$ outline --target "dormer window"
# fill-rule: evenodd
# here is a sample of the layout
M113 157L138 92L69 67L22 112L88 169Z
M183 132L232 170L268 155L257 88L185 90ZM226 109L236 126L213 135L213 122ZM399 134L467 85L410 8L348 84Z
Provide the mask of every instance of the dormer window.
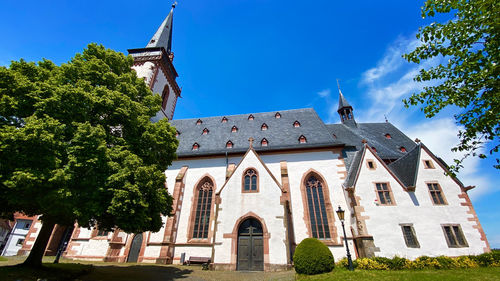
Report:
M371 147L371 148L374 152L378 152L377 151L375 147Z
M387 133L388 134L385 134L386 139L392 139L391 135Z
M304 144L302 143L307 143L306 137L302 135L301 135L298 140L299 140L299 143Z
M238 131L238 128L235 126L233 126L231 130L232 133L234 133Z
M177 129L176 131L176 137L179 137L180 133L181 134Z
M398 149L400 149L400 151L404 153L407 152L406 148L402 146Z
M261 146L263 147L267 147L268 146L268 142L267 139L263 138L261 141Z
M227 123L228 119L225 117L223 117L221 121L221 123Z
M334 134L332 134L332 137L335 139L337 139L337 136Z
M226 148L233 148L233 143L229 140L226 144Z
M267 124L263 123L265 124L262 124L261 129L263 131L267 130L268 128Z
M204 128L202 134L203 135L207 135L209 132L210 131L206 128Z
M200 147L198 143L194 143L192 147L192 150L198 150L199 148Z
M275 115L276 120L277 119L281 118L281 115L278 111Z
M250 121L254 120L254 117L251 113L248 117L249 122Z
M301 126L300 122L299 121L295 121L293 124L294 128L295 126L296 128Z
M198 119L196 123L196 125L201 125L203 123L201 119Z

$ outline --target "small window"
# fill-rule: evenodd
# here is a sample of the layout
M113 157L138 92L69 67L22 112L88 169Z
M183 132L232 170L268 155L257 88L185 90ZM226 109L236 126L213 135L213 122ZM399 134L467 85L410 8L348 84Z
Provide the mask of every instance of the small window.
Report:
M21 238L17 240L16 245L17 246L22 246L25 239L23 238Z
M196 123L196 125L201 125L203 123L201 119L198 119Z
M295 121L293 124L294 128L295 126L296 128L301 126L300 122L299 121Z
M442 190L439 184L437 183L427 183L430 195L434 205L445 205L447 204L444 197Z
M375 147L371 147L371 148L374 152L378 152L377 151Z
M400 149L400 151L404 153L407 152L406 148L402 146L398 149Z
M391 189L390 191L389 184L387 183L376 183L376 191L378 200L381 206L382 205L395 205L394 198L393 200Z
M427 169L435 169L435 168L431 160L424 160L424 168Z
M334 134L332 134L332 137L335 139L337 139L337 136Z
M99 237L106 236L108 235L108 231L102 230L98 230L96 236L101 236Z
M223 117L221 121L221 123L227 123L228 119L225 117Z
M231 132L235 133L236 131L237 133L238 129L236 126L233 126L231 130Z
M258 177L257 172L253 169L247 169L244 174L243 179L243 192L257 192L258 190Z
M388 134L385 134L386 139L391 139L392 138L390 134L386 133Z
M251 113L248 117L248 120L251 120L249 121L254 120L254 117Z
M307 143L307 140L305 136L301 135L299 138L299 143L304 144L302 143Z
M268 142L267 139L263 138L261 141L261 146L266 147L268 146Z
M261 129L263 131L267 130L268 128L267 124L263 123L265 124L262 124Z
M458 225L442 225L443 229L447 243L450 248L467 247L468 247L467 241L466 240L461 229L461 226L457 224Z
M275 115L276 120L277 119L281 118L281 115L278 111Z
M376 169L375 162L372 160L367 160L367 165L370 170L372 170Z
M178 131L176 131L176 137L180 137L179 136L181 133Z
M226 144L226 148L233 148L233 143L230 141L229 140Z
M194 143L192 147L192 150L198 150L199 148L199 144L198 143Z
M209 132L210 131L206 128L204 128L202 134L203 135L207 135Z
M402 230L406 245L409 248L420 248L420 246L416 237L415 231L412 225L410 224L408 225L401 225Z

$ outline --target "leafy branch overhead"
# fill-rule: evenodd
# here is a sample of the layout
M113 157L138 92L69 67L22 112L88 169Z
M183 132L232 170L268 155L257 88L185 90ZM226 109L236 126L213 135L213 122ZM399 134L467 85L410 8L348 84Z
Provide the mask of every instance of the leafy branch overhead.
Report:
M448 106L455 106L460 108L460 112L454 116L458 124L462 125L464 129L459 132L460 143L451 150L467 152L464 158L455 160L455 164L450 168L454 172L459 170L465 157L473 156L484 158L489 156L477 152L486 145L491 146L488 152L491 156L496 154L500 147L500 70L499 66L500 56L500 2L496 0L427 0L422 8L422 18L434 17L437 13L454 14L453 19L443 23L433 23L420 29L416 37L423 43L410 53L403 56L409 61L418 64L425 60L437 57L444 58L448 62L426 69L421 69L419 73L414 79L419 82L430 81L436 81L435 86L427 86L419 93L415 93L404 101L406 107L413 106L421 104L426 117L431 118ZM496 158L497 164L493 166L500 170L500 160Z
M36 63L23 61L12 62L9 68L0 67L0 168L0 215L4 215L20 212L30 215L41 215L44 225L58 224L71 225L76 221L82 226L97 226L101 229L111 230L117 227L129 233L140 233L146 231L159 231L162 225L162 215L170 215L172 200L164 185L165 179L164 171L174 158L178 142L175 136L176 130L165 120L153 123L149 120L160 110L161 101L159 95L155 95L131 68L134 59L96 44L90 44L81 54L77 54L67 63L58 66L47 60Z

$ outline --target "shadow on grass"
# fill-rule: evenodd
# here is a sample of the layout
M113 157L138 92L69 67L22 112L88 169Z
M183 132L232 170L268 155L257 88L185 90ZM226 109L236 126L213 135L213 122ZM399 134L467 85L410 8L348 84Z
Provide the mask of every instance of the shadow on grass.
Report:
M32 280L36 280L40 279L49 281L50 280L74 280L80 276L90 273L93 269L93 265L71 264L45 264L39 268L28 267L18 264L16 265L0 266L0 280L13 280L17 281Z
M122 266L118 265L99 265L93 267L93 270L89 272L89 273L79 277L80 280L100 280L104 281L111 280L130 281L135 280L143 281L158 280L173 280L189 278L189 276L194 270L184 269L171 266L149 265L126 265Z

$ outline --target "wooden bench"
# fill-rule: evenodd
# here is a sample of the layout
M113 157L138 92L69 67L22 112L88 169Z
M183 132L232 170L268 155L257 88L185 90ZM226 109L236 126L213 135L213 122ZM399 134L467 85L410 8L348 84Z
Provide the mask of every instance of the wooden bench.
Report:
M196 264L194 263L203 264L207 263L206 264L210 263L211 259L210 257L198 257L190 256L187 262L187 265Z

